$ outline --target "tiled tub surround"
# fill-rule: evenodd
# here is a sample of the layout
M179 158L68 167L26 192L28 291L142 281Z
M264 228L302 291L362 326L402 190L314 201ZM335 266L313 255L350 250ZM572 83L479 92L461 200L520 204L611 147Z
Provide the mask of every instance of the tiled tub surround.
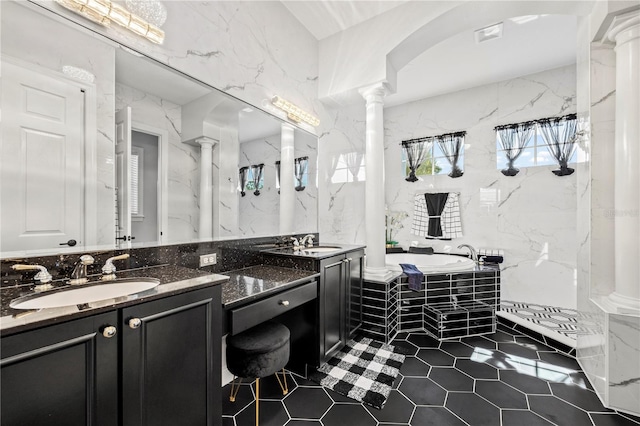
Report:
M498 309L500 301L500 267L484 265L471 272L448 274L425 274L422 283L422 290L416 291L409 289L407 276L403 275L394 279L388 283L365 281L363 295L363 331L372 337L383 338L386 344L393 338L397 332L425 331L423 306L436 306L446 303L450 303L454 295L458 302L481 302L494 312ZM495 330L495 319L491 328L483 332L491 332Z

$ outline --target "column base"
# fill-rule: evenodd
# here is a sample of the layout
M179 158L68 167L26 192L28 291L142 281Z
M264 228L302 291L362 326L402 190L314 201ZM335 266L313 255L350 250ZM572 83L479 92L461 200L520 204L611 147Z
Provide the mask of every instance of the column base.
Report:
M612 292L608 297L609 301L617 306L629 309L632 309L640 311L640 299L623 295L617 292Z

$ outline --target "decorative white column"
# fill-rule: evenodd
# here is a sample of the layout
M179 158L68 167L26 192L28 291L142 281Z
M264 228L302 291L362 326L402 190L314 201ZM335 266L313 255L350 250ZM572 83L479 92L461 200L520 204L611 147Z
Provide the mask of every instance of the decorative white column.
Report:
M615 237L615 290L608 298L618 306L640 309L640 233L640 15L637 11L632 14L617 18L608 34L608 38L616 43L616 101L615 124L615 183L614 187Z
M384 134L383 111L383 99L387 92L386 84L379 83L359 90L366 102L365 167L366 178L365 187L365 219L366 241L366 254L365 273L369 275L383 279L391 275L390 271L386 267L385 257L386 251L385 228L385 187L384 164Z
M287 123L282 123L281 128L280 169L280 192L279 231L281 235L293 233L294 227L295 201L294 166L294 126Z
M214 140L209 138L203 137L195 140L200 146L200 193L199 202L200 206L199 225L199 240L210 240L213 236L212 228L213 212L213 174L212 169Z

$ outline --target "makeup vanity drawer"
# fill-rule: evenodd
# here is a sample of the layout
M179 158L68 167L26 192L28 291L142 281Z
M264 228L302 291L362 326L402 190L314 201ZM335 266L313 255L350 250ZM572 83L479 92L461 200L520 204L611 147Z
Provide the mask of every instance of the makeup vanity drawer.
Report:
M317 298L317 281L312 281L294 288L274 295L235 309L230 310L229 315L229 331L231 335L236 334L275 317L294 308Z

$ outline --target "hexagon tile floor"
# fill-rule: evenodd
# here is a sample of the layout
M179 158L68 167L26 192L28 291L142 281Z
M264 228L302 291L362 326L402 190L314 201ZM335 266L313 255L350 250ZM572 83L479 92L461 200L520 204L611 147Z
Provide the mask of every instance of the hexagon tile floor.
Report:
M328 426L380 426L403 425L424 426L475 425L498 426L628 426L640 426L640 418L614 412L603 407L575 360L512 330L499 325L499 330L491 335L440 342L422 333L401 334L391 343L406 348L409 354L394 384L394 388L382 410L363 405L294 374L288 374L289 394L283 397L274 375L260 381L260 426L275 426L321 425ZM223 387L223 426L251 426L255 424L254 384L242 384L235 403L228 401L230 385Z

